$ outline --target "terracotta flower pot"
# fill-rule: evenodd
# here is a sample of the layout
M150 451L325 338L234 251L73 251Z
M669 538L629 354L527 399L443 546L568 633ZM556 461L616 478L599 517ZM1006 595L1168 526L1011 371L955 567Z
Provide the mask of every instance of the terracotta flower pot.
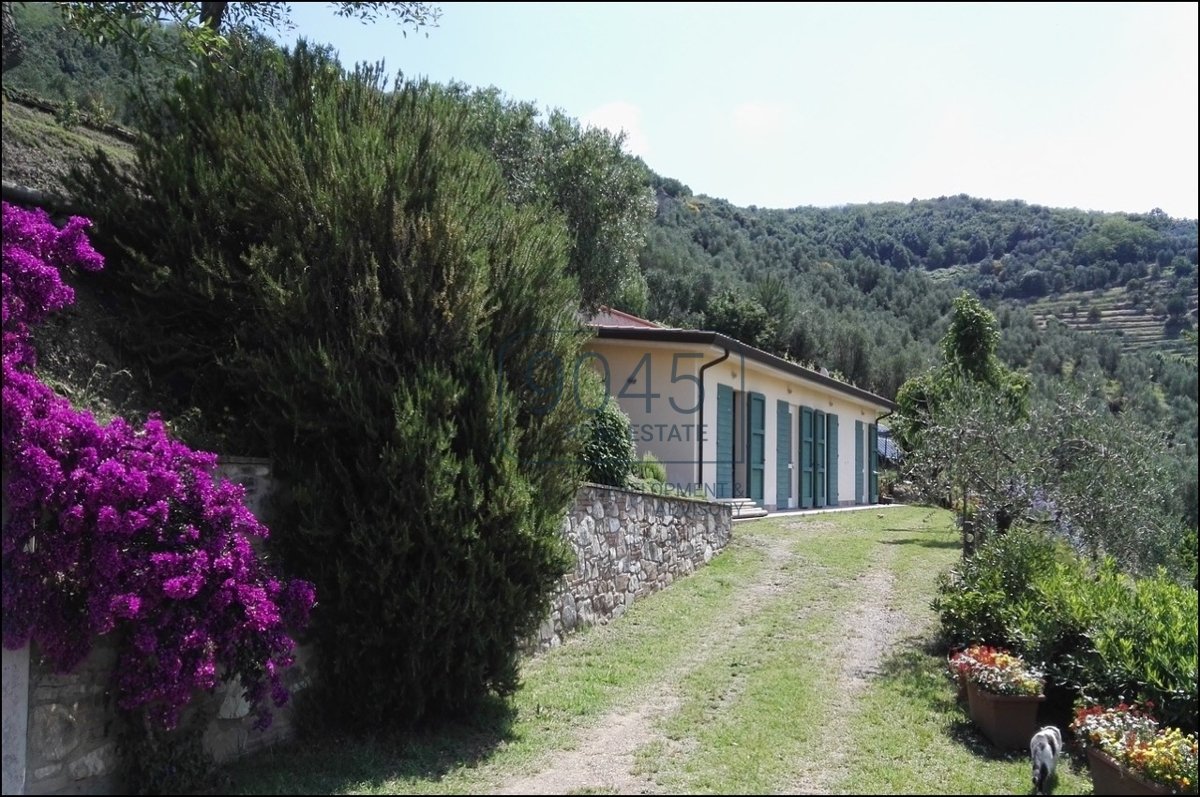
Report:
M1168 795L1173 793L1169 787L1148 781L1101 751L1090 746L1086 748L1093 785L1093 795Z
M1001 749L1025 749L1038 728L1037 717L1039 704L1045 700L1045 695L1032 696L995 694L982 689L973 681L968 681L968 701L970 717L992 744Z

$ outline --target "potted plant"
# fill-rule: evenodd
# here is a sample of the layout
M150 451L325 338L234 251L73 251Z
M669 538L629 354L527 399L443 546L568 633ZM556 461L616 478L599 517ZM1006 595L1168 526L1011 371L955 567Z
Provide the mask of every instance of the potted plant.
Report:
M1080 706L1070 727L1086 749L1095 794L1118 794L1153 795L1179 793L1197 793L1197 738L1195 733L1186 735L1176 728L1163 729L1150 713L1154 705L1148 701L1143 705L1121 703L1114 707Z
M971 719L995 746L1005 749L1018 749L1026 747L1037 728L1037 715L1039 704L1045 700L1042 674L1029 666L1020 657L1003 650L992 649L979 656L968 671L968 702Z

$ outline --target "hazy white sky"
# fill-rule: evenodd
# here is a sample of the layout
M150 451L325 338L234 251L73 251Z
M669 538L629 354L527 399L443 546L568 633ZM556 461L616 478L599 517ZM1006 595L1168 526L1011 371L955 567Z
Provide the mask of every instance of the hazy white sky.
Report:
M896 4L602 3L441 3L440 26L403 38L394 23L363 24L337 18L325 4L294 4L295 35L334 45L345 64L383 60L392 72L499 88L510 97L560 109L589 123L627 132L626 146L660 174L681 180L695 191L759 207L820 206L960 194L1086 209L1144 212L1158 206L1175 217L1197 218L1198 85L1197 4Z

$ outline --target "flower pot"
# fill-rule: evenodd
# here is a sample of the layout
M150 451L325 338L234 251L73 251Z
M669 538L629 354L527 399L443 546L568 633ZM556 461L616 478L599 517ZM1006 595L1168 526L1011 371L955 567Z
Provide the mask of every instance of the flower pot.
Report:
M1168 795L1173 793L1169 787L1148 781L1101 751L1090 746L1086 748L1093 785L1093 795Z
M968 685L968 701L970 717L992 744L1001 749L1026 749L1037 728L1037 716L1039 704L1045 700L1045 696L1004 695L991 693L979 688L973 680Z

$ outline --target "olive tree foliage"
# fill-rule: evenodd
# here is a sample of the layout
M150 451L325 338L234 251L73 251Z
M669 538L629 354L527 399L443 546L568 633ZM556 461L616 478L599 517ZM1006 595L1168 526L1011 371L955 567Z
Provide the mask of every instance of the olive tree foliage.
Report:
M1044 380L1035 391L1029 378L1006 368L994 354L999 337L994 315L967 293L955 300L949 329L942 343L944 364L902 385L892 427L905 453L905 474L931 498L949 501L959 509L967 554L989 533L1003 534L1014 524L1042 524L1068 539L1080 553L1096 558L1112 556L1129 572L1147 573L1162 565L1180 580L1195 579L1195 538L1175 500L1175 465L1168 449L1177 444L1168 426L1150 424L1143 415L1114 409L1103 393L1101 376L1081 370L1069 380Z
M978 522L972 512L969 498L973 487L961 460L966 450L955 437L949 448L939 448L939 437L925 438L953 421L960 410L956 405L964 391L971 396L980 393L1008 423L1020 420L1027 413L1030 382L1025 375L1007 369L996 355L999 333L995 317L975 296L965 292L954 300L949 328L942 341L943 364L904 383L897 393L898 410L892 421L894 438L905 454L907 476L928 490L938 486L937 499L953 502L957 491L964 538L964 550L969 552L974 544L973 531ZM987 518L1002 534L1012 524L1013 512L1002 503L988 509Z
M468 108L470 133L475 142L487 148L499 163L507 185L508 198L519 205L549 206L563 217L570 237L570 270L579 282L582 304L587 310L605 304L638 314L646 311L648 291L638 261L655 208L649 173L643 162L623 152L624 133L614 135L605 130L581 125L558 109L543 115L534 103L507 100L496 88L476 90L459 83L440 89Z
M228 33L246 30L291 30L290 3L276 2L55 2L62 12L66 27L94 43L112 45L135 66L144 58L177 60L181 57L210 60L228 53ZM441 13L435 4L421 2L331 2L337 15L372 23L380 19L390 19L398 24L403 35L427 26L436 26ZM171 49L152 34L164 24L179 30L183 53Z
M345 72L335 60L301 42L293 53L234 45L235 70L209 66L146 114L136 165L120 169L100 154L87 172L76 174L76 196L97 218L97 235L109 256L109 296L129 326L120 344L179 407L195 406L228 451L252 451L272 458L277 478L272 544L293 570L316 582L322 598L312 626L323 675L312 699L326 718L369 729L476 709L487 694L513 691L520 642L534 631L570 558L559 533L562 515L580 482L582 403L566 399L562 373L577 361L586 334L577 321L577 286L567 273L569 239L561 220L544 206L515 206L491 153L472 143L466 110L422 84L387 83L378 67Z
M1031 383L1028 376L1006 368L995 353L1000 335L994 315L984 307L977 297L965 292L954 300L949 328L942 341L943 364L907 381L897 391L898 410L891 423L895 440L906 454L908 476L927 485L946 483L947 490L938 495L943 498L951 495L950 486L955 487L964 497L961 507L965 535L969 504L965 499L971 488L955 457L962 452L958 445L932 453L937 440L925 440L927 433L953 422L964 392L970 399L979 394L1005 422L1014 423L1026 417ZM990 517L1002 533L1011 523L1013 514L1000 505Z
M968 553L988 533L1003 533L1011 525L1040 525L1069 541L1077 552L1096 561L1110 555L1128 572L1146 575L1163 566L1179 581L1195 580L1195 538L1172 500L1176 482L1168 448L1173 445L1169 428L1147 426L1130 412L1113 413L1102 393L1082 375L1073 382L1061 382L1032 394L1025 413L1016 416L986 385L961 382L937 405L937 412L926 416L918 447L906 457L908 474L928 496L956 495L966 518L964 546Z

